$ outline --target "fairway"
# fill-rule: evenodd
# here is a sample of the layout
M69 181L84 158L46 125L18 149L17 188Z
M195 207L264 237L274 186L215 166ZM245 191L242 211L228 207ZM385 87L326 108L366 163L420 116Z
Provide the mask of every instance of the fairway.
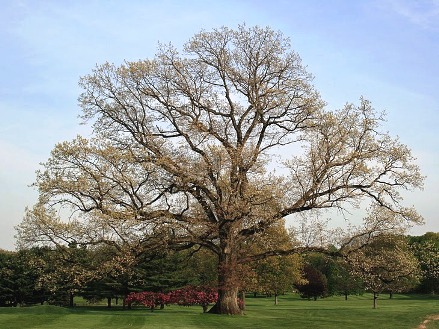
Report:
M396 295L391 301L386 295L382 295L378 302L378 309L373 310L371 296L367 294L363 296L352 296L346 301L341 297L334 297L312 301L304 300L294 295L281 296L279 305L275 306L272 299L266 298L247 298L247 309L244 316L226 316L203 314L201 307L189 307L171 306L152 312L143 308L136 308L132 310L123 310L119 308L107 309L101 306L79 306L73 309L63 308L48 305L18 308L0 308L0 329L53 328L79 329L146 328L316 328L372 328L381 329L390 328L399 329L403 328L412 329L417 327L428 315L439 314L439 298L431 296L409 295ZM439 321L432 321L427 324L428 329L439 328Z

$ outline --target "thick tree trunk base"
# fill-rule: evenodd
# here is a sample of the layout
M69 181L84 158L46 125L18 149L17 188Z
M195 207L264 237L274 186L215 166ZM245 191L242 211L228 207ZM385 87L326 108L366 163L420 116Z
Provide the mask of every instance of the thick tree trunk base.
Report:
M237 307L223 306L221 307L219 302L218 302L206 313L214 314L233 315L242 315L242 310Z

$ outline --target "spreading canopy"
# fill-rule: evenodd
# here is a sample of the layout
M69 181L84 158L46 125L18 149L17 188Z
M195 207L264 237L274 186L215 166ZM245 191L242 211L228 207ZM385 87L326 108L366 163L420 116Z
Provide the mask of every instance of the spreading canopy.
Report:
M37 178L41 204L46 208L56 204L69 205L82 214L82 221L104 225L119 223L134 221L143 223L142 234L159 237L162 244L184 247L200 245L217 253L220 263L220 286L237 288L230 277L232 264L262 255L242 255L243 246L249 239L262 236L264 231L287 216L305 211L351 205L366 199L397 214L402 220L418 220L414 212L401 206L399 190L421 187L423 179L408 148L384 132L380 132L381 115L363 98L357 106L348 103L342 110L332 111L326 109L299 57L291 48L289 40L280 33L267 28L239 26L236 30L222 28L196 34L185 46L181 54L171 46L161 46L153 59L125 63L119 66L107 62L79 81L83 91L79 99L85 121L93 123L93 137L89 140L79 137L73 141L58 144ZM236 302L224 302L225 287L220 293L220 313L238 313ZM279 164L278 158L289 160Z

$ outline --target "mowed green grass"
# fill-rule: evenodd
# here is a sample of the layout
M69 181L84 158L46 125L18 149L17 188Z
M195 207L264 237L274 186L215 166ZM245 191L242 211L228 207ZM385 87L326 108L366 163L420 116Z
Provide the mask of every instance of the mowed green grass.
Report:
M428 315L439 314L439 297L414 295L396 295L391 300L383 294L378 301L378 309L372 309L372 296L367 294L363 296L352 296L346 301L341 297L332 297L315 301L304 300L295 295L281 296L279 305L275 306L272 299L266 298L247 298L247 308L244 316L226 316L203 314L201 307L189 307L169 306L162 310L150 311L140 307L132 310L123 310L116 307L109 309L102 306L81 306L71 309L45 305L40 306L17 308L0 308L0 329L22 329L31 328L64 329L161 328L278 328L311 328L315 329L348 328L359 329L363 328L384 329L388 328L409 329L416 328ZM427 329L439 329L439 321L432 321L428 323Z

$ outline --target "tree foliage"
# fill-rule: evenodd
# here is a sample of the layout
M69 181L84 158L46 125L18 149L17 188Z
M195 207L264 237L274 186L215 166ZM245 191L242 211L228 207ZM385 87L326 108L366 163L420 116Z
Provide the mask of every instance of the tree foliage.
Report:
M422 236L409 238L409 242L414 254L420 265L422 275L420 284L417 290L424 293L439 293L439 233L428 232Z
M327 295L344 295L347 300L348 295L361 293L364 289L362 280L357 276L355 276L349 263L347 263L342 257L333 257L319 253L311 253L306 256L304 261L308 264L322 273L327 278Z
M292 291L295 284L303 281L302 276L302 261L299 255L295 254L294 255L282 256L274 256L258 262L255 270L257 274L257 280L258 290L261 290L267 294L274 294L275 298L275 305L278 305L278 296L283 293Z
M39 277L38 269L33 266L36 250L24 250L17 252L13 252L0 250L0 306L14 306L30 304L41 303L47 299L47 291L35 285L35 284Z
M419 264L416 258L409 248L406 237L395 235L381 235L374 238L370 243L350 254L347 259L352 267L353 274L359 276L366 285L366 289L374 293L374 308L376 308L376 303L377 295L383 291L397 292L406 291L415 286L419 277Z
M310 299L312 298L315 300L320 297L324 297L327 293L327 279L325 275L319 270L311 265L307 264L303 268L304 274L303 276L305 280L302 282L296 283L295 285L300 294L302 298L306 298Z
M250 265L255 275L246 275L252 279L254 284L247 284L246 290L249 288L256 292L261 292L270 295L274 295L275 299L275 305L278 305L278 296L283 293L293 290L294 284L302 281L302 275L303 261L301 256L297 254L289 255L276 255L252 262ZM253 254L257 253L261 253L275 249L289 250L294 248L294 244L289 234L285 228L284 222L281 221L265 231L263 237L254 241L247 246L253 249Z
M343 109L332 111L324 109L324 103L311 83L312 78L284 35L269 28L239 26L236 30L224 28L200 32L187 42L181 53L170 45L161 45L155 58L115 65L105 62L79 81L83 91L79 98L84 120L93 125L93 136L89 140L82 137L56 145L44 167L38 174L36 184L40 194L39 202L21 225L20 240L58 243L74 239L84 243L119 241L136 241L151 248L189 248L200 245L217 255L219 297L214 312L231 314L240 313L237 301L239 265L268 256L295 251L278 248L247 254L241 246L288 216L312 210L355 205L366 199L397 214L400 220L420 220L414 211L401 206L399 190L421 187L423 179L408 148L379 128L383 116L376 112L367 100L361 99L359 105L347 104ZM52 208L58 206L70 206L70 224L61 224ZM276 174L271 168L279 166L285 169ZM276 162L276 154L286 159L281 163Z

